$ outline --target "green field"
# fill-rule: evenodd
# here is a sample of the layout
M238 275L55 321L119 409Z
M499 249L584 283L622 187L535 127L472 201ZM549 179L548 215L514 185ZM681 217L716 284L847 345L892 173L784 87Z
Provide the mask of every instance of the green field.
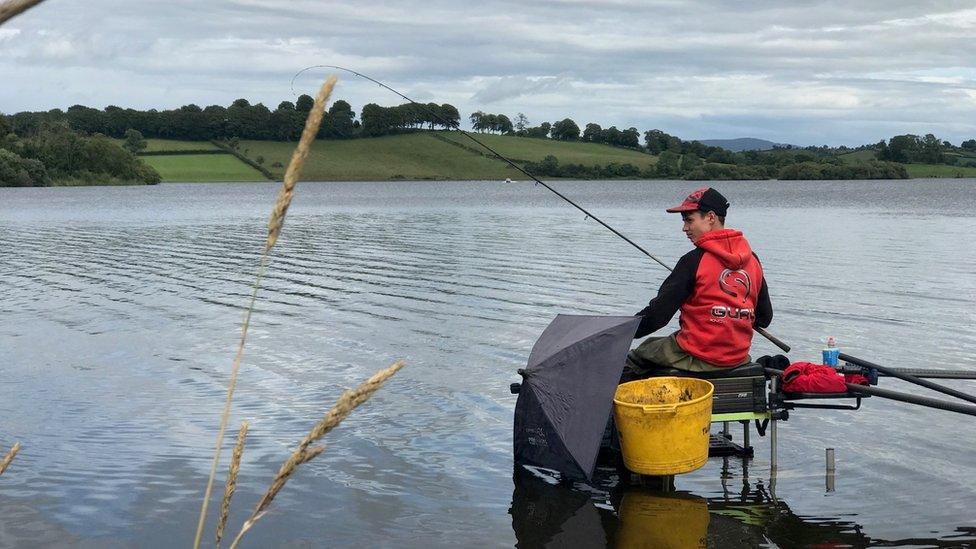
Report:
M658 157L633 150L605 145L580 142L555 141L550 139L517 137L475 133L474 137L499 153L509 158L537 162L542 160L548 155L555 155L561 163L575 163L587 165L617 163L630 163L642 168L655 163ZM457 132L436 132L441 136L471 148L480 149L472 140Z
M139 158L144 162L157 170L165 182L242 181L262 181L267 180L261 173L229 154L214 155L210 154L202 154L198 155L189 154L185 155L153 156L144 156Z
M906 168L909 174L913 178L972 178L976 177L976 168L944 165L922 164L906 164Z
M468 180L518 178L521 174L501 161L487 157L471 149L478 149L477 144L454 132L436 132L436 135L467 145L468 149L447 143L430 133L421 133L337 141L316 141L303 171L303 180L374 180L407 179ZM655 157L634 151L601 145L561 142L542 139L476 134L478 138L505 156L521 160L539 161L549 154L555 155L561 163L607 164L628 162L643 168L654 163ZM295 143L263 141L241 141L239 150L252 159L262 156L270 170L280 177L285 167L272 167L276 161L286 167Z
M386 180L395 179L418 180L422 179L453 180L501 179L517 177L518 172L499 161L490 159L441 141L429 135L417 133L404 135L346 140L315 141L302 172L302 179L311 181L346 180ZM262 156L271 171L281 177L295 147L295 143L264 141L241 141L239 150L252 159ZM273 166L277 161L282 167Z
M186 141L150 138L146 139L147 147L140 152L178 151L209 150L218 150L218 148L209 141ZM123 139L113 139L118 145L122 146L126 140Z
M142 152L170 151L197 150L217 150L218 148L208 141L182 141L163 139L147 139L147 147Z
M504 163L479 152L480 147L458 133L441 131L345 140L320 140L315 142L303 170L302 179L308 181L458 180L492 180L517 179L525 177ZM657 157L632 150L595 144L483 134L472 134L500 153L517 161L540 161L547 155L555 155L561 163L597 164L630 163L642 169L657 162ZM141 159L158 170L164 181L260 181L265 179L259 172L232 155L181 154L162 156L142 156ZM256 162L261 156L263 163L278 179L282 178L295 146L295 142L259 141L241 141L237 152ZM941 165L908 164L906 168L912 177L976 177L976 168ZM147 151L211 150L217 148L208 142L149 139ZM837 156L846 163L855 164L875 159L874 151L862 150Z
M847 164L861 163L877 159L877 151L868 149L866 149L844 154L837 155L837 158Z

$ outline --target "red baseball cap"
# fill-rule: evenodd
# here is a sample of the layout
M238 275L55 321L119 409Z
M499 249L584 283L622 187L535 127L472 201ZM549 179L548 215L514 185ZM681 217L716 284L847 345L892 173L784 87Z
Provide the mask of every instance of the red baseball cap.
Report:
M686 197L682 203L666 210L669 213L679 213L693 211L702 211L704 212L713 211L719 216L725 216L730 205L725 197L715 189L708 187L704 187L694 191Z

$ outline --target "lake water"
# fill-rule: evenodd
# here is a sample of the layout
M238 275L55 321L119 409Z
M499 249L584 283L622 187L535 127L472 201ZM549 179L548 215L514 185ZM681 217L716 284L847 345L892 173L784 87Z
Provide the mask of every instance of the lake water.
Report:
M703 469L676 479L676 495L606 486L576 490L513 474L511 446L514 397L508 389L538 336L555 314L631 314L645 305L667 272L543 189L524 182L301 184L260 291L239 381L224 463L240 420L252 423L228 530L233 535L295 444L342 392L399 358L407 367L326 439L326 453L300 469L245 540L248 547L287 546L508 547L625 545L628 539L657 540L667 523L675 540L707 538L712 546L963 546L976 544L976 418L873 398L858 412L798 410L779 428L779 472L771 487L768 438L753 437L757 456L751 461L712 459ZM0 189L0 454L18 440L24 447L0 481L0 546L172 547L191 543L232 359L277 186L270 184L167 184L150 187ZM769 330L793 346L793 360L817 360L824 337L834 335L843 351L887 365L976 370L976 180L741 182L717 184L732 202L727 225L743 229L764 263L776 315ZM671 265L689 249L677 216L663 213L696 186L694 182L559 182L557 187ZM826 447L836 448L836 489L825 491L824 453ZM896 380L882 379L883 388L931 394ZM976 381L946 381L952 386L976 394ZM757 337L753 356L777 351ZM660 509L650 520L633 509Z

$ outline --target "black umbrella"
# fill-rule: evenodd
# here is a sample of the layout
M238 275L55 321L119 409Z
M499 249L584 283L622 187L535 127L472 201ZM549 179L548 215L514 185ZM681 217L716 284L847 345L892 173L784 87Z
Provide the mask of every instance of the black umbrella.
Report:
M514 431L515 465L533 465L556 470L572 479L590 480L610 413L614 394L634 335L640 321L640 317L558 315L545 330L532 349L526 369L520 371L523 377L515 410Z

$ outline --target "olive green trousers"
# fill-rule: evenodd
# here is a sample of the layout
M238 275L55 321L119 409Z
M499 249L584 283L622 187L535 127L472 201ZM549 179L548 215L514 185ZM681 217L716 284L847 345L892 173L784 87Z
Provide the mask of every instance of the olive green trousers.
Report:
M645 340L628 354L621 380L623 382L646 378L651 376L655 370L671 368L694 372L710 372L730 369L718 367L685 352L676 342L676 333L665 337L653 337ZM749 362L751 357L747 357L744 363Z

